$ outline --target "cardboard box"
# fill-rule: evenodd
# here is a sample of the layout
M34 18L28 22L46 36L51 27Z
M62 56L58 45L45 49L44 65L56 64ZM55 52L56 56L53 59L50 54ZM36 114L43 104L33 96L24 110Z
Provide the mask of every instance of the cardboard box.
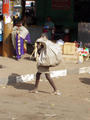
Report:
M72 55L76 54L76 50L77 50L75 43L66 42L64 45L63 50L63 54L66 55Z
M78 55L63 55L63 59L65 63L78 63Z

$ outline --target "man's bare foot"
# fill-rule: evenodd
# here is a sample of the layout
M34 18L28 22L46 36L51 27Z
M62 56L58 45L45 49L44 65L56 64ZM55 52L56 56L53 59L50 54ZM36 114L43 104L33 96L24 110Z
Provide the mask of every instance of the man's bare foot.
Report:
M31 89L30 93L38 93L38 90L36 89L32 90Z
M61 95L61 93L58 89L57 91L55 91L51 94L54 95Z

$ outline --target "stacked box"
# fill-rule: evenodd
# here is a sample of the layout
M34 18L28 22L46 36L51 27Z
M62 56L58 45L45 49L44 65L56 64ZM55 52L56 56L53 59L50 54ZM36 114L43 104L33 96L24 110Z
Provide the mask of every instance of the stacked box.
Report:
M65 63L78 63L78 55L63 55L63 59Z
M75 43L66 42L64 45L63 50L63 54L66 55L75 55L76 53L76 49L77 51L75 44Z

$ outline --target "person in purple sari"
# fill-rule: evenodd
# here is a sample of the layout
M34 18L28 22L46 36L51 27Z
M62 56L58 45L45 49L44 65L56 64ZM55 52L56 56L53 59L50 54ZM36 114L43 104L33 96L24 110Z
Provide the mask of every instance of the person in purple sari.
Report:
M23 26L22 25L22 21L18 20L20 21L17 21L16 26L14 26L12 34L12 42L15 50L16 58L17 60L21 58L21 57L25 52L24 48L24 44L25 42L30 43L31 43L30 34L28 30Z

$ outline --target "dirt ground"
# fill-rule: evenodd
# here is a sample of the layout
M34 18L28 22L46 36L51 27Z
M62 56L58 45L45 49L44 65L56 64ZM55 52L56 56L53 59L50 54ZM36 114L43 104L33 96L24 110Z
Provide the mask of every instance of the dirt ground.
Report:
M62 63L58 66L55 68L50 69L52 70L69 69L71 73L67 76L54 79L54 81L57 87L61 92L61 96L53 95L51 94L52 90L48 82L44 80L45 81L40 82L39 87L39 92L38 94L30 93L30 90L33 90L34 86L34 82L13 84L14 85L3 87L5 86L0 86L0 120L90 120L90 74L75 74L79 72L75 72L72 70L78 70L78 68L84 67L88 67L90 64L90 60L82 64L78 64ZM30 60L28 55L27 54L24 58L18 61L8 58L0 57L0 80L2 80L5 78L9 78L13 74L20 75L36 73L37 69L36 68L36 62Z
M39 87L39 92L38 94L32 93L30 93L30 89L31 91L34 87L34 82L24 83L14 84L11 86L4 87L0 87L0 120L90 120L90 75L88 74L85 74L81 75L73 75L65 77L61 77L57 79L54 79L54 81L57 87L61 92L62 94L59 96L55 95L51 95L52 89L47 81L40 82Z

